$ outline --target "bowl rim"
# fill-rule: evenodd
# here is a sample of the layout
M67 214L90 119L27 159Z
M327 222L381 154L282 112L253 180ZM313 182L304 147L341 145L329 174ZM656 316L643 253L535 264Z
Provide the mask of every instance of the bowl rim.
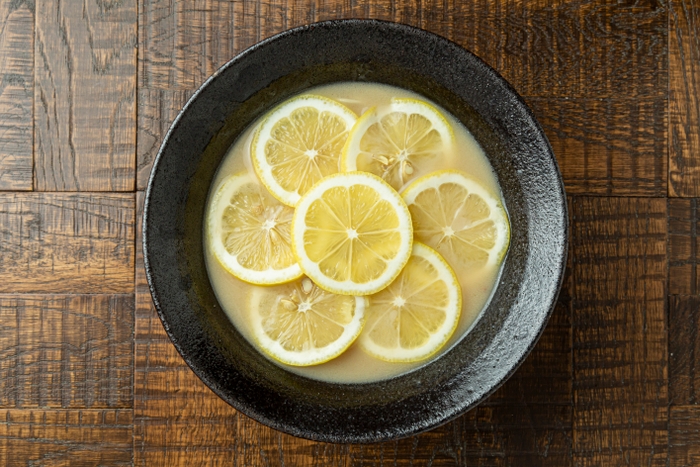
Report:
M205 80L190 97L174 119L164 136L151 170L144 198L142 226L143 259L150 292L156 310L168 336L186 363L201 380L220 397L239 411L268 426L293 435L324 442L376 442L400 438L428 431L451 421L480 404L505 383L517 370L538 342L554 310L564 280L569 246L569 217L565 190L557 162L549 142L531 110L511 84L480 58L462 46L438 34L406 24L374 19L342 19L316 22L283 31L254 44L237 54ZM248 56L277 42L294 35L310 33L317 28L343 28L353 25L374 25L392 29L401 33L419 34L431 36L437 41L445 43L460 50L481 67L480 71L486 73L503 88L518 105L533 125L546 148L546 152L550 157L550 163L558 175L558 198L564 201L556 207L563 218L562 231L558 233L561 247L552 298L534 334L527 337L529 344L517 360L498 380L493 386L481 392L476 400L463 407L458 404L445 416L441 416L420 426L407 427L398 436L394 433L384 438L376 434L343 436L305 430L279 421L243 403L228 393L223 393L220 386L210 376L191 361L188 350L182 344L179 336L171 327L154 278L155 273L149 255L149 221L154 184L165 155L165 151L186 115L211 84L230 68L235 67Z

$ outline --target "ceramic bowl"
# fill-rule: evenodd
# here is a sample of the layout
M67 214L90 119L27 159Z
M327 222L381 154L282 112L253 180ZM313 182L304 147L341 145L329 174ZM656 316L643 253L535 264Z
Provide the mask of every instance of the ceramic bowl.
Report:
M334 442L379 442L415 434L443 424L481 403L514 372L538 340L554 307L565 269L568 221L565 194L558 167L546 137L527 106L510 85L483 61L454 43L426 31L399 24L370 20L341 20L314 24L289 30L253 46L231 60L202 85L178 115L167 134L153 167L145 199L143 239L146 271L155 307L171 340L193 371L220 397L241 412L273 428L304 438ZM487 153L500 184L511 222L512 240L499 283L486 309L468 334L437 360L409 373L380 382L364 384L335 384L308 379L286 371L262 356L232 326L213 293L205 267L202 234L205 202L215 173L228 148L251 123L276 104L310 87L340 81L369 81L403 87L428 97L462 121Z

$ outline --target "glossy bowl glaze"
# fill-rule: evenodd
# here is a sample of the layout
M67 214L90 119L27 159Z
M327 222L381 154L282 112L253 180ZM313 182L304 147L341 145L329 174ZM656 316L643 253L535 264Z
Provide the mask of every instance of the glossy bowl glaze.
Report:
M454 43L426 31L399 24L370 20L342 20L314 24L287 31L253 46L230 61L202 85L179 114L165 138L152 170L145 201L143 239L146 271L155 306L172 341L192 370L219 396L241 412L269 426L296 436L331 442L376 442L403 437L434 428L473 408L495 390L514 372L536 343L554 307L563 276L567 251L567 212L565 194L558 167L546 137L526 105L509 84L481 60ZM402 87L426 96L461 120L484 148L500 183L511 222L512 238L502 275L489 305L467 336L439 359L412 372L380 382L364 384L335 384L311 380L289 372L265 359L234 329L215 297L205 268L202 235L205 202L215 173L228 148L251 123L276 104L312 86L340 81L370 81Z

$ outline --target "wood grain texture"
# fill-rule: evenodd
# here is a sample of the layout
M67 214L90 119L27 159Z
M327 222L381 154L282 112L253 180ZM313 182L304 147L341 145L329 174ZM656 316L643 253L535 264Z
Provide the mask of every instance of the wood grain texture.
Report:
M134 295L0 295L0 406L7 408L106 408L131 407L133 403L133 345Z
M167 0L140 0L139 5L139 88L182 89L195 89L212 73L243 47L252 45L253 41L242 44L234 43L234 35L245 36L245 32L240 30L241 26L233 14L237 3L248 9L253 2L229 2L214 0L193 0L174 2ZM256 24L259 24L260 17L256 16Z
M193 91L175 91L140 89L138 95L138 121L136 186L138 190L145 190L153 163L165 136L172 122L191 95Z
M120 194L0 193L0 279L0 293L25 293L38 292L61 293L134 293L134 225L135 207L134 194Z
M31 190L33 186L33 65L34 11L34 3L29 1L5 1L0 3L0 190Z
M668 166L666 140L667 125L665 81L668 75L664 59L666 48L666 11L653 3L608 6L593 2L568 3L501 1L398 3L383 1L301 3L282 0L266 2L248 0L237 3L232 10L215 1L187 1L174 3L156 0L143 0L140 11L141 37L139 78L143 86L149 88L183 90L194 88L235 53L259 40L286 29L312 21L348 17L367 17L398 21L428 29L456 41L475 52L496 68L529 100L551 140L570 193L642 196L664 196L667 191ZM160 120L172 120L171 113L177 110L177 94L166 95L151 90L140 93L146 113L139 123L139 189L144 187L145 168L161 140L153 130ZM220 26L222 20L237 27ZM166 105L156 103L165 97ZM618 115L630 116L623 120Z
M524 0L479 0L471 2L455 2L453 39L477 54L509 80L521 94L526 96L573 98L665 97L667 84L667 13L663 3L652 1L625 2Z
M149 295L138 294L136 297L135 330L134 340L135 344L134 359L135 384L134 404L136 423L140 423L141 419L166 418L177 413L182 417L219 417L221 422L225 422L227 418L236 418L237 412L216 396L194 375L179 354L165 332Z
M561 169L567 192L571 194L583 194L639 196L665 196L667 190L666 179L667 168L665 100L660 98L616 99L570 99L530 98L528 101L550 142ZM619 115L626 115L624 120Z
M680 199L672 198L668 200L669 220L669 243L668 247L669 261L669 294L700 294L700 199Z
M572 303L574 424L573 432L574 463L578 466L619 465L666 465L668 434L668 404L667 331L665 310L667 262L666 255L667 229L667 207L665 199L622 198L575 198L572 204L572 241L574 294Z
M134 250L135 248L135 272L134 276L135 280L135 293L150 296L150 292L145 272L142 237L143 231L143 212L145 197L145 192L139 190L136 194L136 232Z
M700 405L700 295L674 295L669 297L669 397L672 405Z
M700 465L700 407L696 405L690 406L671 406L670 411L669 434L669 461L668 465L675 467L692 467Z
M134 189L135 169L134 153L136 130L135 97L136 62L136 3L132 1L122 2L36 0L35 67L35 137L34 141L35 161L35 188L41 191L129 191Z
M594 1L561 2L509 0L477 0L469 2L444 1L396 2L385 0L342 2L338 1L244 0L233 4L215 0L190 0L179 2L160 0L143 0L140 9L140 59L139 82L141 87L165 89L193 89L203 82L208 75L238 52L260 40L292 27L319 20L342 18L374 18L401 22L430 30L454 40L479 55L511 81L522 94L529 96L599 98L652 96L665 97L668 73L666 65L667 41L667 13L663 6L651 1L607 5Z
M355 17L398 21L441 34L472 50L509 80L535 112L553 146L570 196L572 239L567 277L556 310L537 346L511 379L476 409L435 430L403 440L370 445L333 445L294 438L266 427L235 411L210 391L185 364L166 335L153 308L143 270L139 221L144 193L0 193L0 408L0 465L91 466L287 466L316 467L519 466L700 465L700 432L696 375L698 347L700 138L698 1L495 0L135 0L123 1L9 0L0 5L0 190L125 191L144 190L153 159L173 118L188 96L215 70L244 48L285 29L319 20Z
M50 467L127 466L132 465L132 414L130 410L77 410L71 411L34 409L30 410L0 409L0 464L7 467L34 466Z
M669 5L669 98L668 106L669 112L669 192L670 196L691 197L700 197L700 4L692 0L670 0Z

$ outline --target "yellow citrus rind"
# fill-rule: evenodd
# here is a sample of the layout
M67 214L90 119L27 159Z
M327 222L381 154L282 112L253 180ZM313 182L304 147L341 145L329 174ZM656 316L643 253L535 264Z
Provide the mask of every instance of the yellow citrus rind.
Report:
M270 285L284 283L300 277L302 273L292 251L290 233L293 209L282 204L267 191L252 174L245 172L230 177L223 181L213 196L207 213L205 237L217 259L225 269L236 277L246 282L261 285Z
M505 256L510 242L510 227L507 213L502 203L478 183L462 172L455 170L441 170L426 175L414 181L401 193L411 213L415 239L433 248L441 254L458 274L469 273L486 266L494 266L500 264Z
M434 250L418 242L414 242L412 255L402 272L389 286L378 293L367 297L366 322L365 328L358 341L362 349L371 356L388 362L413 362L425 359L433 355L443 347L456 330L461 312L462 302L461 288L454 272L443 258Z
M280 286L256 288L251 295L250 300L251 323L255 340L263 351L272 359L285 364L297 366L308 366L324 363L340 355L353 343L360 333L364 324L365 299L361 297L334 294L320 289L307 278L303 278Z
M406 263L410 255L413 238L410 215L407 207L396 191L380 178L372 174L361 172L335 174L324 178L305 194L296 207L292 223L292 248L302 270L308 276L320 287L334 293L352 295L366 295L374 293L387 286L395 278Z
M290 206L295 206L303 194L322 178L338 171L343 148L348 135L357 118L353 112L342 104L326 97L306 94L289 99L268 113L256 130L251 145L251 159L255 172L268 190L283 203Z
M427 102L410 98L395 98L387 105L371 108L361 115L351 130L343 149L341 167L342 171L365 171L378 175L398 191L411 180L429 171L437 161L452 150L454 143L454 133L450 124L440 111Z

